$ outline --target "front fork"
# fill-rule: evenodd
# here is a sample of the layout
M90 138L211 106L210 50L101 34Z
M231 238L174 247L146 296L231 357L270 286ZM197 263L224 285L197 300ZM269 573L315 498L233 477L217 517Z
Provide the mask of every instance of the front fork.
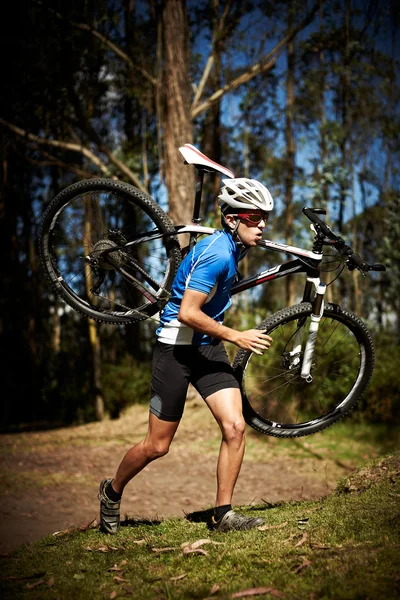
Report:
M322 317L324 309L324 297L326 289L326 285L321 282L319 278L307 278L307 288L311 297L314 290L314 296L312 302L312 309L311 320L308 332L308 336L305 344L301 368L301 376L308 383L312 383L311 369L316 339L320 321ZM291 369L300 362L301 350L303 345L305 334L306 321L304 321L297 330L293 342L293 350L289 353L293 358ZM308 298L303 299L308 301Z

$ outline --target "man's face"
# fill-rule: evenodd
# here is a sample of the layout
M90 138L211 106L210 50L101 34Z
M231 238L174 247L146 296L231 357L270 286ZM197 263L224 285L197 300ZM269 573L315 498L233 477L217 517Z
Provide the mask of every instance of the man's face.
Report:
M237 231L241 240L246 247L251 247L256 246L258 241L262 238L262 234L268 220L268 213L261 210L246 210L246 211L238 209L237 215L227 215L226 219L231 228L234 228L237 218L239 218L239 226Z

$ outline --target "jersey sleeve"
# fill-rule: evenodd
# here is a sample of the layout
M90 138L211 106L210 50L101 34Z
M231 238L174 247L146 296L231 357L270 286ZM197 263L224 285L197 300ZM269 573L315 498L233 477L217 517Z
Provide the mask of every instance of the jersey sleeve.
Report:
M208 296L215 285L224 274L227 268L227 262L225 257L219 255L215 252L207 252L202 256L201 256L195 264L191 276L189 273L186 289L203 292Z

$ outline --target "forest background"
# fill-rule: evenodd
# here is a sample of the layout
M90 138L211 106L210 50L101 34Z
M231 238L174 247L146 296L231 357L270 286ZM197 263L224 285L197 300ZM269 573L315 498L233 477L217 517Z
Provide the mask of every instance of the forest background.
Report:
M75 423L118 416L129 403L148 401L153 332L146 323L119 327L91 322L66 307L53 293L41 269L37 248L41 215L56 193L77 180L101 176L121 179L150 194L177 224L190 221L194 191L194 169L184 165L178 147L191 142L209 157L233 170L237 175L257 178L271 190L276 206L266 234L269 239L302 245L310 241L308 223L300 211L304 205L326 208L328 222L369 262L383 262L389 270L363 278L356 270L329 286L329 298L354 311L366 321L373 335L378 357L373 379L356 417L374 423L400 422L400 223L399 4L393 0L320 0L315 3L293 0L258 1L220 0L135 0L22 1L8 7L9 13L2 21L1 47L3 91L0 102L0 168L1 310L0 321L2 380L1 429L8 430ZM268 283L259 299L240 294L227 322L244 329L282 307L300 300L302 282L295 279ZM216 225L216 198L221 182L218 175L207 175L202 209L208 223ZM249 274L276 263L276 255L254 251L244 267ZM327 274L333 281L337 271Z

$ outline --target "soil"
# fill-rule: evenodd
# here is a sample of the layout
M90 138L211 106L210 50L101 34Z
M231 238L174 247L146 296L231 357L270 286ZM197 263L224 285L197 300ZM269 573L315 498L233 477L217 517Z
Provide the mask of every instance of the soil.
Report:
M98 501L97 496L99 481L108 476L112 477L122 457L129 448L144 437L147 423L147 406L133 406L120 419L49 431L0 435L0 447L3 457L1 471L2 502L0 508L0 553L8 553L24 543L31 543L45 536L70 527L87 524L98 517ZM177 517L212 506L215 499L216 480L215 474L219 442L219 430L201 399L192 396L187 403L184 417L168 455L152 463L125 488L121 513L130 518L159 519ZM257 434L248 428L246 454L234 495L234 505L239 506L302 499L317 499L331 493L340 477L348 473L348 468L307 449L308 444L297 440L283 441Z

